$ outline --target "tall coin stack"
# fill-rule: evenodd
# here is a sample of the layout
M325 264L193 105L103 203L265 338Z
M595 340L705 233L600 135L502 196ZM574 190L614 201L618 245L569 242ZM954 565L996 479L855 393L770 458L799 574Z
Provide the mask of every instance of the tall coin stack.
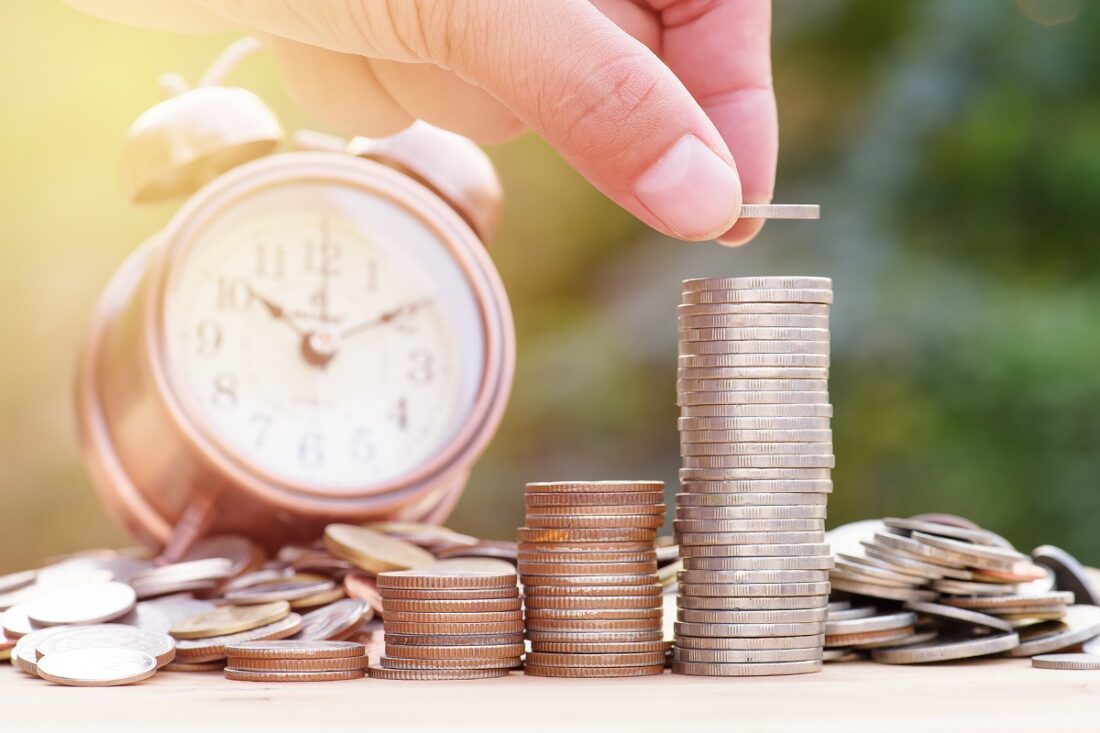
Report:
M678 577L678 614L674 629L673 672L692 675L747 676L807 673L820 670L832 560L823 532L834 461L830 427L832 411L828 396L830 279L814 277L748 277L685 280L678 318L679 334L678 403L681 407L682 492L677 496L674 528L684 566Z
M531 649L526 658L526 674L556 677L623 677L659 674L664 671L669 644L662 640L662 589L657 576L656 530L664 523L663 482L649 481L527 483L525 494L526 526L518 530L518 568L524 591L527 636Z
M523 642L523 619L515 569L509 562L487 558L465 558L440 561L424 568L378 573L377 586L382 597L385 649L379 665L368 668L371 678L410 680L474 679L506 676L511 669L522 666Z

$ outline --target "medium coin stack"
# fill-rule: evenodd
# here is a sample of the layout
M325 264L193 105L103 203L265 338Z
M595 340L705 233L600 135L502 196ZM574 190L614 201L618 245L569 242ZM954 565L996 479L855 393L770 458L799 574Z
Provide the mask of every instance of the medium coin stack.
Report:
M363 678L368 664L365 645L346 641L316 641L282 640L245 642L226 646L228 664L224 672L226 679L241 681L268 682L302 682L333 681Z
M526 525L518 530L518 568L523 585L527 635L531 648L525 667L526 674L553 677L624 677L663 673L669 644L662 640L662 591L657 572L656 531L664 522L663 481L598 481L578 482L528 483L525 490Z
M748 277L685 280L678 314L679 356L676 397L681 409L682 492L677 496L674 529L684 567L678 574L677 620L674 626L673 672L692 675L747 676L808 673L820 670L832 558L824 541L824 522L834 460L830 426L832 411L828 393L830 279L817 277Z
M1064 586L1087 590L1089 581L1073 569L1081 566L1064 552L1048 546L1037 549L1033 559L1018 551L1004 538L958 517L933 516L863 521L838 527L828 534L837 557L831 580L836 596L830 605L825 640L828 660L844 661L870 654L873 661L895 664L929 663L999 654L1030 656L1066 649L1100 635L1100 607L1075 601L1074 592ZM1061 588L1056 573L1047 568L1053 561L1063 573Z
M511 669L522 666L523 644L523 618L515 568L503 560L484 558L442 560L429 566L412 570L379 573L376 580L383 606L385 650L379 665L369 667L371 678L406 680L474 679L506 676Z

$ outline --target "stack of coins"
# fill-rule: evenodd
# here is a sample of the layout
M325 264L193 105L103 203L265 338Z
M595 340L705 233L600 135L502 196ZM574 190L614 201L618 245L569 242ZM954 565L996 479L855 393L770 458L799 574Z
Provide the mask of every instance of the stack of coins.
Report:
M385 650L379 665L369 668L371 678L410 680L474 679L506 676L511 669L522 667L523 643L523 618L515 569L509 562L485 558L445 559L421 569L379 573L376 583L383 605Z
M942 516L869 520L839 527L828 534L837 559L831 577L835 600L830 604L825 641L830 662L857 659L868 653L874 661L897 664L936 662L1005 653L1009 656L1030 656L1066 649L1100 635L1100 607L1075 602L1074 591L1058 590L1056 573L1047 567L1057 558L1056 569L1071 575L1063 583L1087 590L1087 581L1073 570L1080 565L1062 551L1047 547L1038 548L1033 558L1015 550L1007 540L964 519Z
M526 526L518 529L518 568L524 590L527 637L531 647L525 666L526 674L555 677L621 677L660 674L665 668L668 644L662 640L662 589L657 576L656 530L664 523L663 481L599 481L581 482L529 483L526 487Z
M679 360L677 395L681 411L682 493L677 496L674 528L684 567L678 574L678 613L674 629L673 672L695 675L744 676L806 673L820 670L832 558L824 541L824 522L834 460L830 427L832 411L828 396L830 279L817 277L747 277L686 280L679 312Z
M346 641L317 641L283 640L247 642L225 646L229 661L224 673L227 679L242 681L267 682L308 682L345 680L363 678L368 664L365 645Z

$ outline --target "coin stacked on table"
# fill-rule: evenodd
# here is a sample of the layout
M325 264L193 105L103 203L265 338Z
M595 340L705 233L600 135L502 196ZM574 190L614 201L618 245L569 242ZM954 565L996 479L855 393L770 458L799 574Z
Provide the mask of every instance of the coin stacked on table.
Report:
M663 481L596 481L578 482L529 483L525 489L526 525L518 530L518 568L523 586L527 637L531 647L525 666L526 674L555 677L621 677L659 674L664 670L669 643L662 640L662 591L657 572L656 531L664 522Z
M837 558L831 577L835 598L829 609L825 641L829 660L859 659L867 652L875 662L902 664L936 662L990 655L1031 656L1066 649L1100 635L1100 606L1075 602L1074 591L1058 589L1055 573L1038 562L1050 562L1051 547L1039 548L1034 559L1014 549L1005 538L962 519L940 515L930 517L892 518L859 522L836 528L828 534ZM1069 585L1085 589L1089 581L1078 576ZM1058 569L1080 565L1071 559Z
M380 573L376 579L383 606L385 650L379 665L369 668L371 678L413 680L475 679L506 676L511 669L522 666L523 644L523 618L515 567L502 560L483 558L445 559L431 565L413 570Z
M281 640L245 642L225 646L229 664L225 669L225 677L232 680L262 682L307 682L345 680L363 678L369 662L364 644L345 641L321 641Z
M834 460L830 423L832 412L827 383L830 352L829 309L832 298L831 280L819 277L740 277L685 280L678 313L679 353L677 380L682 461L674 527L684 568L678 574L677 620L674 627L673 672L696 675L745 676L807 673L820 670L832 558L824 541L824 522Z

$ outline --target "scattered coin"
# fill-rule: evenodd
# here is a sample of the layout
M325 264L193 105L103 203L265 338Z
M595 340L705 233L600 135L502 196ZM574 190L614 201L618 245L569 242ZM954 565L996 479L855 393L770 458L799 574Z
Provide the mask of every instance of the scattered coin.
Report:
M411 569L435 563L436 559L431 553L411 543L365 527L345 524L331 524L326 527L324 537L325 547L334 555L350 562L361 569L374 574L390 571Z
M273 658L290 660L327 659L363 656L366 652L364 644L346 641L313 641L289 639L274 641L252 641L226 645L226 652L235 658L242 659L250 658L267 659Z
M302 618L300 631L294 636L297 640L310 641L341 640L352 634L363 622L370 620L373 614L372 608L362 601L351 599L342 599L305 614Z
M116 624L103 624L71 627L45 638L35 646L34 652L39 659L48 655L78 649L129 649L142 652L155 658L158 667L162 667L172 661L177 653L174 639L167 634L150 632L138 628Z
M124 685L141 681L150 677L157 671L157 660L148 654L132 649L93 648L89 649L72 649L51 654L38 660L37 669L38 676L52 683L69 686L90 686L94 687Z
M877 662L889 664L908 664L938 662L976 657L999 653L1010 652L1019 645L1019 638L1014 632L983 637L967 638L960 640L950 640L892 648L875 649L871 653L872 659Z
M61 587L46 592L25 604L24 611L32 622L41 626L101 623L119 618L132 611L136 603L136 593L127 583L113 582L87 583Z
M178 639L198 639L229 635L246 631L276 622L290 614L290 606L285 600L268 603L246 606L224 606L198 614L175 624L169 632Z
M1067 653L1065 654L1050 654L1034 656L1031 660L1033 668L1060 670L1100 670L1100 657L1084 653Z
M1080 563L1070 554L1052 545L1043 545L1032 550L1031 556L1035 563L1048 568L1054 573L1056 586L1059 590L1072 592L1077 602L1083 604L1100 605L1100 593L1093 586Z

